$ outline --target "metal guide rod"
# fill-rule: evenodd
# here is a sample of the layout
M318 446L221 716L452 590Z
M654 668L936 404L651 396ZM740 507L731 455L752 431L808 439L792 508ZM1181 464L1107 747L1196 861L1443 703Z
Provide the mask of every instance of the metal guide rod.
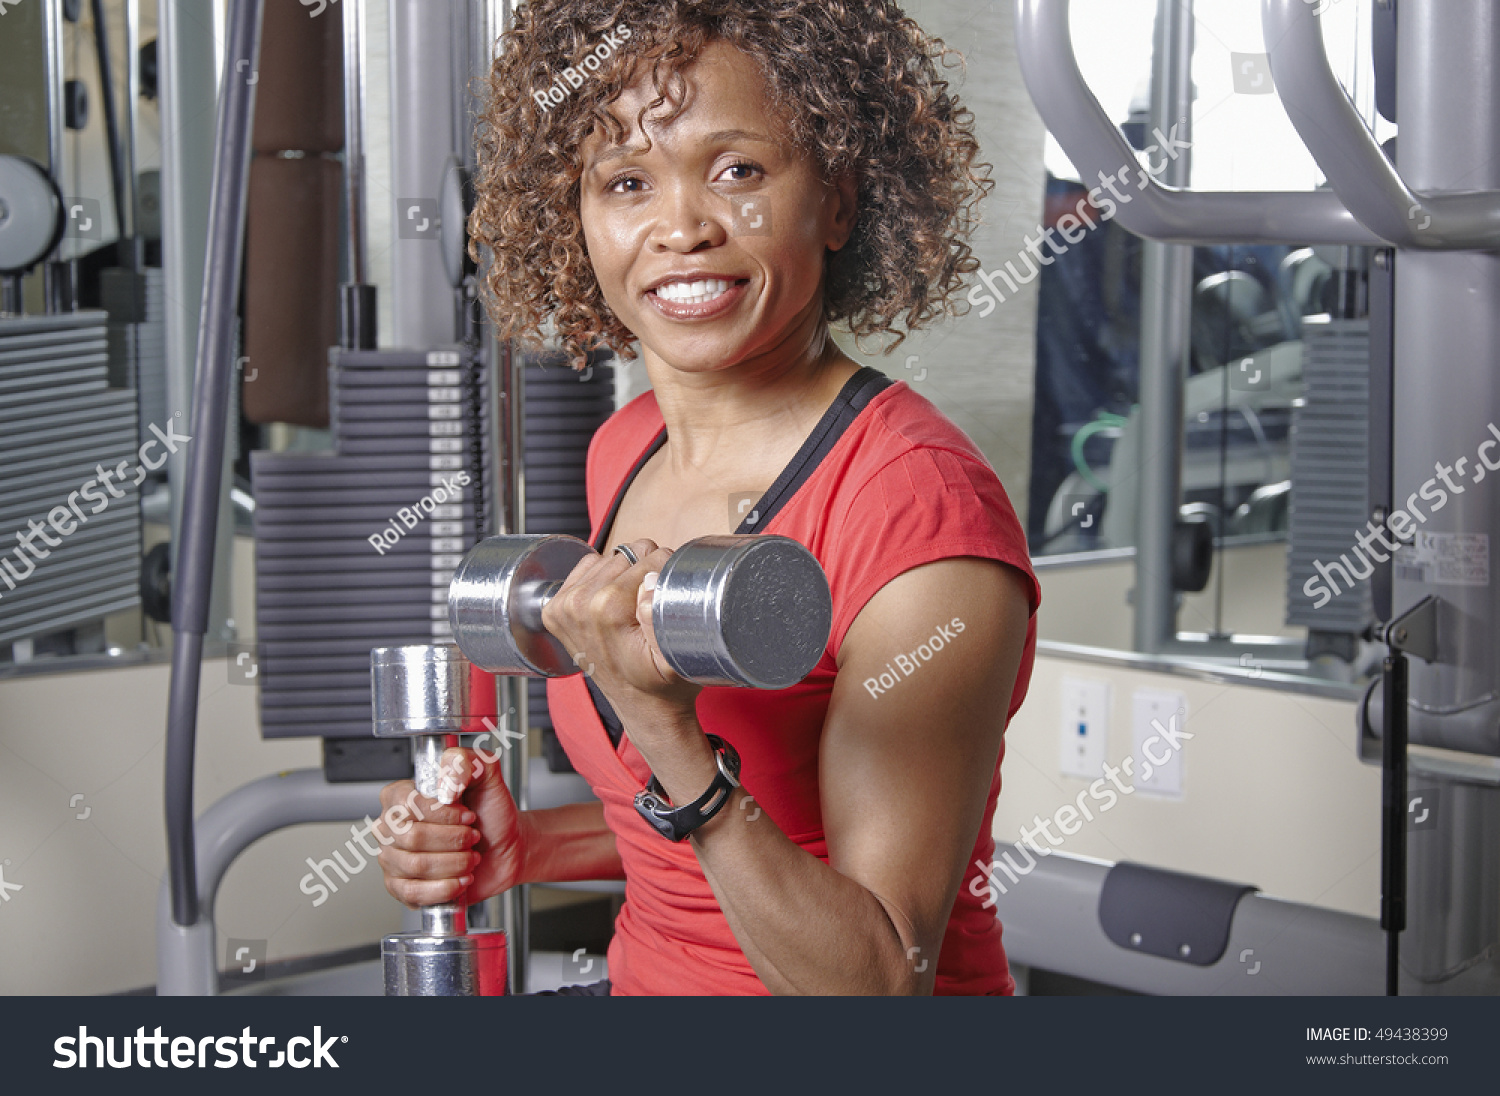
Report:
M365 282L365 204L364 111L365 99L364 56L365 24L364 0L344 0L342 12L343 26L344 108L345 145L344 158L346 202L348 213L348 275L350 283L359 284Z
M339 345L347 349L374 349L377 341L376 288L366 282L366 225L365 104L366 94L364 60L365 48L365 0L345 0L342 10L343 30L344 124L344 167L348 280L340 290Z
M491 391L495 393L495 441L496 517L494 533L525 533L524 510L525 486L523 459L524 420L523 389L524 356L516 354L508 341L495 338L493 325L486 324L488 359L491 364ZM501 728L508 726L520 735L518 748L503 750L502 773L519 810L527 809L530 735L527 679L500 674L496 677ZM527 993L529 958L529 889L523 885L505 892L501 902L502 924L508 939L508 977L511 994ZM487 76L498 40L513 20L510 0L484 0L481 26L480 75ZM480 278L486 273L481 263Z
M246 198L263 0L234 0L229 11L228 43L218 109L200 333L196 357L193 406L177 568L173 585L173 652L166 741L166 812L168 852L174 922L192 925L199 917L193 824L193 785L198 693L204 635L208 624L220 499L221 476L234 367L234 336L242 259Z
M91 12L99 71L111 180L112 197L116 216L117 236L122 242L127 236L125 185L125 165L116 108L116 101L107 24L105 19L104 0L91 0Z
M1190 334L1192 247L1147 239L1143 245L1139 379L1140 444L1138 448L1139 508L1135 562L1134 648L1142 653L1160 653L1176 636L1176 598L1172 580L1173 537L1178 515L1181 480L1184 390ZM1193 0L1160 0L1156 20L1149 119L1154 128L1186 144L1191 139L1193 26ZM1151 169L1173 187L1185 188L1190 180L1190 148L1182 148L1173 155L1159 149Z
M125 30L124 43L126 62L126 97L123 115L126 131L124 144L128 226L122 226L121 232L130 240L130 252L127 261L131 269L138 271L144 268L144 254L139 222L138 147L140 83L139 44L140 0L125 0L124 9Z
M524 358L515 354L509 342L496 343L498 362L495 390L502 394L495 408L501 435L499 470L502 489L498 497L501 532L524 533L524 479L522 441L524 434L523 376ZM502 773L519 810L530 807L527 787L530 734L526 678L508 675L497 676L499 712L521 736L518 748L503 751ZM511 888L502 898L502 914L510 958L509 976L512 995L527 992L527 970L529 958L529 891L525 885Z

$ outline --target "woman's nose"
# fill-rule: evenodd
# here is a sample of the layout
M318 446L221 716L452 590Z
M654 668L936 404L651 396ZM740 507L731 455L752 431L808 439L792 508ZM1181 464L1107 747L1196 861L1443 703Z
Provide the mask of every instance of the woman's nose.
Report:
M723 242L726 233L719 217L702 203L677 202L674 209L664 215L654 234L653 243L660 248L686 253L707 246L716 246Z

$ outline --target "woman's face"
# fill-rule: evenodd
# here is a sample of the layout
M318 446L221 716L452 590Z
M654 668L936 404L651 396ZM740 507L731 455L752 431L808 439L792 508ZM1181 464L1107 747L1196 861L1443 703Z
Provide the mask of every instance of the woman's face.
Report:
M784 125L769 113L765 84L754 62L732 46L714 42L684 72L686 109L667 126L652 120L666 113L663 108L645 120L652 147L635 124L636 114L656 95L644 78L610 107L626 128L623 145L611 145L598 129L582 148L581 215L590 258L606 302L650 354L679 370L701 372L730 367L781 350L796 355L821 327L824 250L845 245L854 219L854 183L846 179L833 187L822 182L814 165L788 141Z

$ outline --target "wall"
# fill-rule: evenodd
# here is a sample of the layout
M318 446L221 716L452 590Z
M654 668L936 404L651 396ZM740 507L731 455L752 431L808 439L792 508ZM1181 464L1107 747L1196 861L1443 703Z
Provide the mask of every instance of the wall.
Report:
M1017 841L1020 829L1076 800L1090 782L1061 774L1062 682L1065 675L1107 681L1113 691L1106 745L1109 762L1117 767L1131 750L1131 694L1142 687L1180 692L1187 698L1186 732L1193 737L1182 742L1183 796L1179 801L1148 797L1139 789L1100 814L1101 797L1087 798L1097 815L1061 845L1062 851L1113 861L1124 859L1256 885L1269 895L1369 916L1378 915L1380 770L1355 759L1354 703L1247 685L1228 685L1042 655L1038 660L1027 700L1007 730L1002 791L993 827L997 840Z

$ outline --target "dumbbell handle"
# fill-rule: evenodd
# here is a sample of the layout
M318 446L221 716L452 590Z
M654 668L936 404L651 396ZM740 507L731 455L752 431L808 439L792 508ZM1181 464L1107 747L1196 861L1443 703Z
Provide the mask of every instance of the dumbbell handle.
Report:
M459 745L458 735L448 734L421 734L413 736L414 784L418 791L427 798L436 800L443 781L441 758L446 748ZM459 902L420 907L423 934L431 936L464 936L467 932L467 908Z
M522 626L532 632L541 633L546 631L541 616L546 605L556 594L563 584L561 580L540 580L520 584L517 594L517 616Z

